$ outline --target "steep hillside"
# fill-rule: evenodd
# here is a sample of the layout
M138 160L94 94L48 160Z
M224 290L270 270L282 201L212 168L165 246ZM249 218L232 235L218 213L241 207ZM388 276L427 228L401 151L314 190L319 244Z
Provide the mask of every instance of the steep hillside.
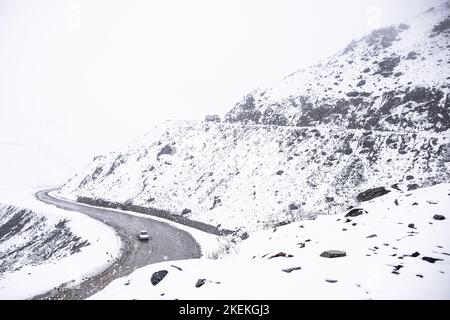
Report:
M242 227L250 229L296 219L303 215L313 213L334 213L354 203L358 193L372 187L399 185L394 187L406 190L450 180L450 136L433 133L408 134L355 130L301 128L272 126L258 126L168 121L157 126L142 138L123 150L98 157L82 172L68 181L61 189L61 195L75 199L81 196L162 209L166 209L192 219L232 229Z
M450 129L450 3L446 3L402 24L377 30L357 41L352 41L344 50L312 67L295 72L273 86L258 89L250 93L226 115L226 121L231 122L301 126L317 126L409 132L426 131L441 132Z

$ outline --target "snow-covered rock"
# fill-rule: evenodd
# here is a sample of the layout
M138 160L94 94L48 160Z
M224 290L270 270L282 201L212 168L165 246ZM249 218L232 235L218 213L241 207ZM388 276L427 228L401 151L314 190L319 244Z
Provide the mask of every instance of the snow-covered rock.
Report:
M422 186L450 180L450 162L446 160L445 152L450 146L450 135L427 132L412 134L358 130L229 124L216 124L168 121L157 126L142 138L122 150L98 157L84 170L67 182L61 189L61 195L72 198L85 197L168 210L180 216L185 208L185 217L230 229L245 227L252 230L298 219L312 213L336 213L354 203L359 193L370 188L383 186L387 188L395 184L402 189L411 189ZM172 154L159 154L167 146L171 146Z
M441 132L450 129L450 3L445 3L437 7L429 10L405 23L377 30L357 41L353 41L341 52L306 69L297 71L275 84L257 89L250 93L226 115L225 121L231 122L301 126L321 126L345 128L406 132L428 131Z
M450 100L449 96L450 52L449 4L443 4L405 23L375 31L358 41L352 42L346 49L313 67L296 72L274 85L256 90L229 112L224 124L169 121L158 125L145 136L122 150L98 157L61 188L60 195L74 199L94 200L122 207L163 209L186 218L229 229L245 228L253 230L313 216L318 213L336 213L353 204L360 193L372 188L395 188L405 190L450 181Z

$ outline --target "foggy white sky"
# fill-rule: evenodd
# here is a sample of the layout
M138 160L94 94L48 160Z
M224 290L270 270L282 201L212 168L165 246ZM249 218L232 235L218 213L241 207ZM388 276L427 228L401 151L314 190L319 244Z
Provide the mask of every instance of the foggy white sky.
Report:
M0 181L17 180L21 174L26 181L27 172L13 170L14 163L28 163L30 169L45 171L42 162L46 157L57 163L52 176L61 176L61 183L77 168L86 164L95 155L107 152L145 133L153 123L166 119L202 119L205 114L216 113L222 116L246 93L258 86L278 80L290 73L328 56L343 48L350 40L358 38L376 28L400 22L439 4L443 0L327 0L302 1L286 0L167 0L163 1L63 0L0 0L0 154Z

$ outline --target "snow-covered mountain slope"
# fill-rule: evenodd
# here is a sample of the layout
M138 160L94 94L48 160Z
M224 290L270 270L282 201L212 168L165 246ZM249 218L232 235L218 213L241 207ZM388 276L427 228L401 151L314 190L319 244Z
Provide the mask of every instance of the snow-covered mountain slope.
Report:
M67 286L76 286L85 278L101 272L111 265L120 254L121 243L114 230L101 223L86 216L74 212L69 214L65 211L49 205L44 204L33 198L33 189L21 188L0 192L0 299L26 299L46 292L63 284Z
M445 3L401 24L374 31L358 41L353 41L341 52L309 68L295 72L278 83L257 89L250 93L227 114L225 120L231 122L301 126L321 126L345 128L383 130L405 132L429 131L440 132L450 129L450 3Z
M395 190L383 196L364 203L354 211L331 216L321 216L314 220L299 221L291 224L254 233L248 239L241 242L239 254L226 255L216 260L186 260L158 263L137 270L130 275L116 280L91 298L96 299L209 299L213 297L217 299L450 299L450 219L449 215L450 201L450 184L446 183L412 191L400 192ZM338 250L346 252L344 257L329 258L321 256L328 250Z
M68 221L55 216L53 220L40 215L31 210L8 205L0 205L0 262L0 273L15 271L19 270L23 265L36 265L42 263L43 261L52 262L79 251L90 244L87 240L82 239L71 232L67 225Z
M244 227L250 230L296 219L311 213L335 213L354 203L359 192L370 188L397 184L403 190L450 180L450 136L428 132L409 134L356 130L301 128L277 126L253 126L237 124L216 124L168 121L157 126L142 138L120 151L97 157L88 167L70 180L61 188L60 194L68 198L87 197L162 209L166 209L191 219L231 229Z

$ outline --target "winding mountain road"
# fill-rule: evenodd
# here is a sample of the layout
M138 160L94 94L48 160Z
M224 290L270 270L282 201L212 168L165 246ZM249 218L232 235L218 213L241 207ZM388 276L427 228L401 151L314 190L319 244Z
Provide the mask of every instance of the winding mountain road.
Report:
M66 288L62 286L42 295L37 296L32 299L84 299L99 291L115 279L129 274L139 267L158 262L194 258L199 258L201 254L199 245L189 233L178 229L166 223L148 218L131 215L107 209L76 203L53 197L48 193L56 189L45 189L34 194L38 200L65 210L81 212L114 228L122 240L122 256L110 267L102 273L86 280L76 288ZM147 230L150 235L150 241L146 242L139 241L137 236L140 230Z

